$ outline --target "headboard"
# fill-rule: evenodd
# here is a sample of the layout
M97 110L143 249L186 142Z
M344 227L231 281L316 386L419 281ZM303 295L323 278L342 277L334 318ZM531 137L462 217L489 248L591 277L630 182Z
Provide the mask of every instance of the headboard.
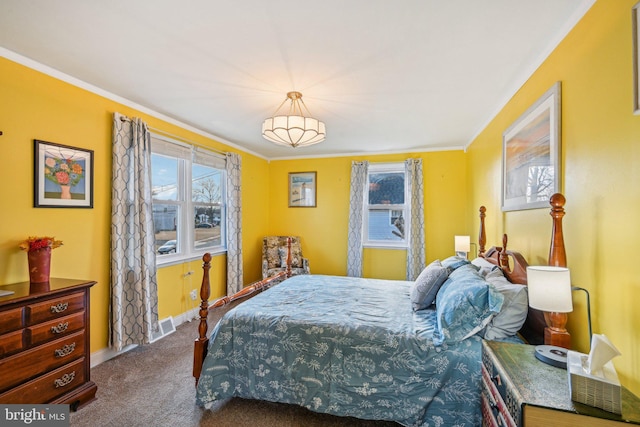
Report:
M507 249L508 237L504 233L501 247L491 247L485 252L486 237L484 224L486 213L486 207L480 206L480 224L478 256L482 257L501 268L506 278L513 283L527 285L526 267L529 265L522 255L518 252ZM556 193L550 197L551 213L553 220L552 231L548 265L557 266L566 266L566 254L563 235L562 220L565 214L564 207L566 200L562 194ZM544 330L546 325L543 312L529 307L527 318L519 333L528 343L536 345L544 343Z

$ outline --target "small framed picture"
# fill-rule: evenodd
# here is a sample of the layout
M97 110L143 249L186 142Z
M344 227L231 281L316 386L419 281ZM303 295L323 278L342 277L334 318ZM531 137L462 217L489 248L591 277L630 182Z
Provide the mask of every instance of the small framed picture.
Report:
M34 139L34 207L62 207L93 208L93 151Z
M317 195L316 191L317 185L316 176L316 172L297 172L293 173L289 173L289 183L288 187L289 191L288 204L289 207L316 207L316 203Z

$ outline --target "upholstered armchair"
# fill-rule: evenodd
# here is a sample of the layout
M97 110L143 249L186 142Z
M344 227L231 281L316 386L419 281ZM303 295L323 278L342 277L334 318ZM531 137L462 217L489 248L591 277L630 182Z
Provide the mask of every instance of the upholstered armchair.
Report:
M308 259L303 258L300 243L300 238L296 236L266 236L263 240L262 265L262 273L263 279L274 275L279 272L287 270L288 246L288 239L291 238L291 253L290 257L291 263L291 275L310 274L309 263Z

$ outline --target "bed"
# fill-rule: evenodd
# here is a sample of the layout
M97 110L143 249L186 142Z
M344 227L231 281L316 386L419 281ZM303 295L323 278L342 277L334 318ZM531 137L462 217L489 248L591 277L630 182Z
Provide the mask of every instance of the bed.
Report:
M526 283L526 261L518 252L507 249L507 235L503 237L502 245L485 250L484 209L480 207L479 257L471 262L454 256L438 262L447 272L436 290L429 289L436 303L415 308L416 282L315 275L287 277L285 273L245 288L236 295L226 296L209 305L209 254L204 255L200 313L199 336L195 343L194 362L198 405L208 407L231 396L300 405L313 411L357 418L394 421L404 426L480 425L481 339L522 340L533 343L541 343L544 325L543 314L520 304L521 320L515 330L511 317L507 328L497 320L508 298L498 285L489 284L490 277L500 278L511 291L521 295ZM557 209L561 194L552 196L553 232L549 263L555 265L565 261L561 222L564 212ZM227 312L208 335L207 315L209 310L256 293L256 295Z

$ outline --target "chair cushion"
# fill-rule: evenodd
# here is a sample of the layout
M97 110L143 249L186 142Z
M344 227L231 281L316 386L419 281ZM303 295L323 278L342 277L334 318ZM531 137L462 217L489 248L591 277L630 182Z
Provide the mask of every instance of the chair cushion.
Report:
M292 245L291 250L291 268L302 268L302 259L300 250ZM288 251L286 247L282 248L282 247L278 249L280 267L287 267L287 257Z

